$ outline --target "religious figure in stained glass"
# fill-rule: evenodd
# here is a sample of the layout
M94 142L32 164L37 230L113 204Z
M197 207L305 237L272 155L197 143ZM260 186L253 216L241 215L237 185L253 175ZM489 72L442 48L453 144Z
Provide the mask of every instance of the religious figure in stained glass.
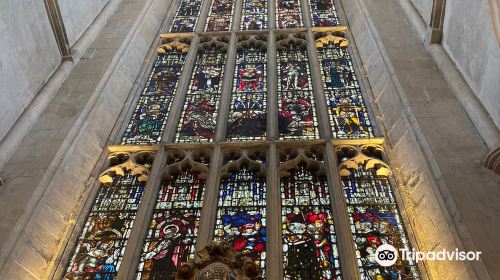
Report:
M260 41L262 48L256 46L257 40L244 41L244 44L237 52L235 75L233 86L233 92L231 98L231 109L229 115L227 134L227 139L232 140L259 140L264 138L266 133L266 120L267 116L266 111L266 84L267 52L265 48L264 42Z
M293 157L289 157L288 151L282 151L281 161L282 165L282 173L287 174L281 178L282 227L284 270L284 279L317 279L321 280L340 279L341 275L332 213L327 180L323 175L318 175L325 172L324 170L312 172L306 167L325 164L317 159L322 157L315 158L314 153L322 152L320 150L309 154L314 156L310 159L302 150Z
M172 99L173 99L186 57L189 46L186 44L178 41L174 41L165 44L158 48L159 55L156 61L151 74L141 95L134 111L131 119L122 139L122 144L146 144L159 143L165 127Z
M311 18L313 22L313 27L325 27L336 26L340 25L335 6L334 5L333 0L309 0L309 5L311 12Z
M216 0L213 1L210 9L210 13L208 19L205 29L205 31L230 31L232 26L233 14L234 4L234 0Z
M173 21L170 31L172 33L194 32L198 21L203 1L204 0L181 0L179 7Z
M300 0L278 0L277 3L276 20L278 28L282 29L291 28L296 28L303 27L302 15L301 11Z
M314 104L314 100L311 82L307 53L305 47L284 42L284 46L278 47L278 77L279 83L278 87L279 125L280 139L313 139L318 137L317 122Z
M259 30L266 29L268 26L267 12L268 8L268 4L267 0L243 0L243 4L242 17L240 29L243 30Z
M225 51L220 46L226 46L220 41L219 46L213 45L209 42L207 42L206 48L202 46L197 56L191 82L188 91L177 134L177 142L197 142L206 141L210 142L214 140L216 124L218 103L220 98L222 80L226 55Z
M375 253L378 247L384 244L390 244L398 249L411 250L388 178L391 174L389 167L382 159L382 149L378 146L355 147L351 146L339 146L337 150L341 178L351 223L351 227L357 251L359 265L361 273L361 279L365 280L374 279L402 279L409 280L420 279L415 262L411 259L402 261L401 256L393 267L382 267L375 261Z
M167 174L159 193L155 209L146 238L137 274L137 279L170 279L183 263L194 257L195 246L200 220L203 197L208 169L208 156L199 157L199 162L189 160L185 157L179 157L176 162L168 166L166 170L182 170L181 173ZM169 157L174 158L179 155L174 154ZM184 167L191 164L192 168Z
M148 152L134 154L126 153L118 153L110 155L110 161L113 166L107 169L100 177L102 184L95 199L90 213L78 240L77 245L63 279L114 279L119 269L124 251L128 240L147 179L153 158L153 154Z
M373 130L358 82L347 47L349 42L344 38L331 35L319 38L315 41L318 48L318 56L320 61L325 92L328 104L330 121L332 125L333 137L338 138L362 138L373 137Z
M264 269L266 254L266 184L264 166L266 159L264 152L259 151L255 152L251 152L244 150L242 154L235 156L230 156L226 155L224 159L225 164L222 170L223 174L220 184L219 191L217 216L214 235L216 240L226 240L230 242L236 250L241 252L245 256L250 258L256 263L258 267Z

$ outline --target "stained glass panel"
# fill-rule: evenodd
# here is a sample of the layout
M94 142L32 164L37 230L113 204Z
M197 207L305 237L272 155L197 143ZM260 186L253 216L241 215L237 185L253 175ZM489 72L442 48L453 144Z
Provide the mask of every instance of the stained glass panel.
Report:
M181 0L181 1L175 16L171 27L170 32L173 33L194 32L198 22L203 2L203 0Z
M334 138L362 138L373 137L373 130L366 107L352 63L347 46L341 46L331 41L325 41L318 50L318 55L321 66L323 84L328 104L328 114L330 118Z
M252 45L238 50L236 62L235 77L233 83L233 90L231 98L231 107L228 124L227 133L227 139L235 141L240 140L260 140L265 138L266 132L266 121L267 115L266 94L267 76L266 71L267 55L267 51L256 47Z
M383 244L390 244L398 249L404 248L410 251L410 245L403 226L398 208L392 192L390 183L387 177L378 175L375 168L369 169L363 164L359 164L356 169L350 168L350 176L342 176L342 180L344 192L350 218L351 226L357 252L358 262L361 273L361 279L365 280L378 279L398 279L409 280L420 279L418 273L416 266L413 260L405 260L399 259L395 266L387 267L383 267L378 264L375 259L375 253L378 247ZM354 168L355 164L348 164Z
M159 143L165 127L172 99L173 99L186 57L186 49L182 48L174 48L158 56L151 74L140 97L126 131L123 136L121 144L146 144Z
M309 65L308 56L305 48L291 44L278 50L278 104L279 114L278 118L279 124L280 139L313 139L318 138L317 120L316 116L315 105L312 88Z
M304 165L299 165L297 169L290 172L290 176L284 177L281 181L283 250L284 264L284 279L316 279L320 280L335 279L340 279L341 275L332 213L327 180L323 177L316 176L306 169Z
M199 226L203 199L204 190L206 185L206 180L197 178L199 176L190 170L186 170L180 174L172 175L168 176L163 183L159 193L153 217L149 227L143 250L136 279L170 279L183 263L194 257L195 244Z
M258 267L264 269L266 254L265 248L266 248L266 185L265 178L259 178L255 172L246 167L242 167L239 171L235 171L230 174L228 178L221 180L219 192L217 217L215 233L214 235L216 240L227 240L232 243L235 249L255 261Z
M216 0L212 2L206 26L205 27L205 31L230 31L232 26L233 16L233 12L235 1L233 0Z
M268 28L268 15L267 17L268 9L268 4L267 0L243 0L242 18L240 28L242 30L260 30Z
M296 28L303 27L302 15L301 8L299 0L277 0L277 6L276 17L277 27L281 29L292 28Z
M115 176L105 176L110 180L101 185L83 229L78 240L76 248L65 275L64 279L114 279L119 269L125 249L136 215L137 210L145 187L144 173L137 172L141 169L145 170L150 168L151 160L143 165L128 169L127 165L119 166L113 171Z
M318 48L318 55L321 66L323 83L328 104L330 121L332 128L334 138L364 138L373 137L373 130L361 91L346 44L345 47L333 42L334 40L319 39L318 41L322 40L322 47Z
M339 19L336 10L333 0L309 0L309 4L311 12L311 17L314 27L323 27L336 26L340 25Z
M216 47L212 47L207 49L201 49L197 56L191 81L188 90L177 134L177 142L213 142L215 133L218 105L220 97L222 80L226 55L224 51Z

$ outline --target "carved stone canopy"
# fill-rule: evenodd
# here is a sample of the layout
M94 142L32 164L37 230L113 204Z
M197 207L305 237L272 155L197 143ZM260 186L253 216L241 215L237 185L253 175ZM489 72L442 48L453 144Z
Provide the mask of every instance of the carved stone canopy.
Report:
M224 241L217 242L213 241L197 253L197 258L181 266L173 278L176 280L255 280L262 279L260 276L262 273L255 263L255 262L246 257L242 257L240 253L236 252L233 247L230 246L228 242Z

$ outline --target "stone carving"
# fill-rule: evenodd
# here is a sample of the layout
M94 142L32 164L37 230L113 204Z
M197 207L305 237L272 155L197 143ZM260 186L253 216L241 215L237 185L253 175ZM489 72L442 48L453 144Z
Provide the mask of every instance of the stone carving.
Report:
M175 280L254 280L261 279L261 272L253 261L246 257L242 257L240 253L236 252L226 241L216 242L215 241L210 243L203 249L197 252L197 258L182 265L174 277Z

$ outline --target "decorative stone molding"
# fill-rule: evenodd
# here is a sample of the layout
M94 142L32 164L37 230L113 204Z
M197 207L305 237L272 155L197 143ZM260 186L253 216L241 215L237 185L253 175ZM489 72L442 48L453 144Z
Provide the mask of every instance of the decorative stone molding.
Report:
M252 262L249 258L241 257L241 254L236 252L225 240L221 242L211 242L203 249L198 252L196 259L181 266L174 278L176 280L245 280L253 280L262 279L260 276L261 272L253 261Z
M486 156L484 164L487 168L494 170L495 172L500 174L500 146L492 151Z

